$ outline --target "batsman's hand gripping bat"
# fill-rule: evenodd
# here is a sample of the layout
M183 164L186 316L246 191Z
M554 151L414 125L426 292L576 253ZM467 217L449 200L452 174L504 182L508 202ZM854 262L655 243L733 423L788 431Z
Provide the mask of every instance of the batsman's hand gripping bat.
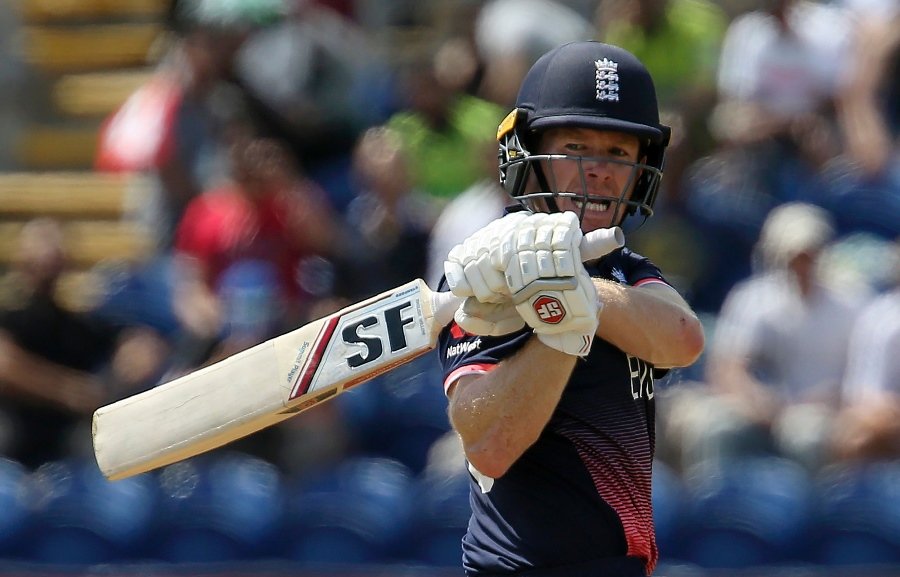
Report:
M447 292L434 292L419 278L406 284L373 297L164 384L98 409L93 415L92 432L96 460L103 474L111 480L126 478L204 453L284 420L434 349L441 328L451 321L462 300ZM596 259L625 244L621 228L599 229L585 235L580 248L584 260Z

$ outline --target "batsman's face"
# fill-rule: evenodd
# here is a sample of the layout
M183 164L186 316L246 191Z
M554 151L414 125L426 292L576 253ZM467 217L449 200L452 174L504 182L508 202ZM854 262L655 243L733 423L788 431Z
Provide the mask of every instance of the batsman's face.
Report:
M555 155L552 160L542 161L542 168L552 191L571 194L556 199L559 210L582 214L582 229L586 232L619 224L625 215L626 206L623 202L630 199L641 170L634 165L640 161L640 142L638 136L619 132L572 127L550 128L542 135L540 154ZM558 158L557 154L568 158Z

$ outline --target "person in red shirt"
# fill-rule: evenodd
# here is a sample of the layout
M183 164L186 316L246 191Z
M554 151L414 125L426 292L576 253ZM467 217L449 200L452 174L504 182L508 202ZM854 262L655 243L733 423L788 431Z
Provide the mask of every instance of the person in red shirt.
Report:
M327 257L337 253L336 216L323 190L304 176L279 142L270 139L238 137L231 148L232 179L206 191L189 204L176 232L175 248L184 281L176 306L187 324L199 334L213 334L225 328L225 346L221 353L231 353L281 333L306 320L310 307L317 298L327 293L327 279L319 278L328 270Z

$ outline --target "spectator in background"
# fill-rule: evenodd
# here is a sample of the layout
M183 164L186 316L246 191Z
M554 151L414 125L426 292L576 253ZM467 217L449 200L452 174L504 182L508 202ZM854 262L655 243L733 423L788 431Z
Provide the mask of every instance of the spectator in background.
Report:
M889 162L898 152L898 140L900 136L900 9L894 7L893 12L886 10L871 14L859 7L854 32L855 66L847 72L848 79L841 93L841 104L843 108L844 131L849 155L867 174L877 174L886 169ZM851 0L847 0L846 4L856 4Z
M132 94L122 106L111 114L101 129L95 167L102 171L142 171L154 176L158 191L142 216L157 235L161 250L170 250L175 228L188 203L203 190L227 173L227 153L222 146L222 107L239 88L231 81L234 58L243 42L260 28L269 24L281 17L278 0L260 3L247 0L225 3L214 0L174 0L170 6L168 23L173 33L173 39L152 77Z
M737 117L743 122L734 124L729 128L740 132L743 139L758 139L785 130L795 118L818 111L832 105L840 85L842 71L853 62L849 59L850 20L845 13L835 6L804 0L766 0L760 9L739 16L733 20L727 29L719 61L718 82L721 103L730 111L725 116Z
M689 430L686 445L689 463L776 451L816 470L827 457L830 428L840 403L840 384L844 374L849 331L862 303L861 295L827 284L818 267L819 256L832 240L834 232L830 217L821 208L801 203L788 203L773 210L766 220L755 250L758 268L754 276L734 286L720 312L706 360L706 380L709 390L671 410L673 414L684 409Z
M20 235L17 269L22 306L0 314L0 389L3 399L0 405L0 452L32 469L48 461L90 454L89 431L91 414L101 405L145 388L160 374L168 352L164 342L148 329L111 326L88 314L75 313L63 307L57 299L57 284L66 266L66 257L61 230L57 222L47 219L37 219L24 225Z
M253 104L256 124L262 135L284 142L297 164L329 193L332 203L342 211L353 195L349 175L353 146L363 131L386 120L395 109L394 76L366 33L356 22L327 6L311 0L280 0L287 17L276 24L256 33L243 44L236 56L235 78Z
M442 203L446 203L480 178L481 168L471 153L472 149L495 137L493 126L498 125L503 116L503 110L495 104L463 92L453 72L454 66L441 60L437 51L407 65L403 78L403 93L408 97L408 107L398 111L386 124L400 135L412 172L412 185Z
M322 292L319 281L305 265L319 258L336 254L339 250L337 218L324 192L304 176L283 147L273 139L241 137L230 144L233 178L205 191L190 203L178 228L175 249L182 267L182 281L175 304L185 325L193 328L192 332L215 340L225 334L215 358L230 354L295 327L308 320L309 309ZM253 321L245 317L248 313L254 315Z
M437 285L444 273L443 266L450 250L478 230L503 214L503 209L511 203L505 189L500 184L497 169L497 147L495 141L486 141L482 146L475 148L471 152L483 161L483 176L451 201L444 207L430 233L428 244L428 268L425 279L431 288L436 289Z
M366 130L355 146L353 158L353 175L358 189L346 212L347 227L341 234L349 234L351 247L340 267L335 291L350 303L395 287L425 274L427 241L437 214L437 207L431 198L412 186L411 179L411 168L399 134L384 125Z
M802 0L766 0L760 8L738 15L727 27L717 70L718 103L708 117L710 133L716 143L713 151L688 165L681 189L685 209L706 250L704 256L705 270L696 276L692 302L700 310L717 311L731 286L748 275L752 248L766 216L774 207L787 202L804 202L829 208L833 218L856 207L854 189L842 194L834 189L839 185L833 162L844 152L835 101L846 78L845 74L855 66L850 48L851 22L846 12L833 5ZM833 201L842 197L847 204Z
M719 62L718 76L719 102L711 117L712 130L720 140L745 149L764 163L763 169L769 176L765 185L778 203L797 200L820 204L828 184L821 174L822 168L842 151L835 104L846 78L845 71L855 67L851 49L851 20L846 12L835 6L804 0L767 0L762 9L738 16L728 27Z
M514 107L518 90L525 73L541 55L555 47L568 42L593 39L596 32L591 22L566 3L549 0L491 0L483 4L475 24L475 43L485 68L479 94L487 100L498 104L505 109Z
M839 94L840 126L845 142L845 154L828 169L832 184L825 201L842 231L866 231L890 240L900 234L900 158L900 10L896 3L884 3L878 8L879 3L845 0L854 15L853 44L853 65L844 71L845 81Z
M203 192L189 204L176 233L175 254L180 276L174 294L174 308L181 321L195 341L183 344L182 354L192 355L180 364L186 370L221 359L297 327L311 319L321 299L331 297L330 262L339 253L342 240L336 236L338 218L323 191L303 174L283 145L271 139L240 134L230 145L232 178ZM285 427L271 427L242 439L230 447L265 459L283 468L288 466L283 452L288 445Z
M482 86L485 81L486 63L478 48L476 36L476 28L483 4L482 0L461 0L454 2L433 2L421 4L420 25L426 26L432 31L433 37L440 39L434 59L434 67L450 88L466 94L487 99L482 93ZM398 65L407 57L400 53Z
M866 304L850 333L847 368L843 381L842 391L845 408L841 412L835 427L834 444L835 457L842 460L865 462L880 459L900 459L900 238L897 238L892 261L882 263L893 271L894 285Z

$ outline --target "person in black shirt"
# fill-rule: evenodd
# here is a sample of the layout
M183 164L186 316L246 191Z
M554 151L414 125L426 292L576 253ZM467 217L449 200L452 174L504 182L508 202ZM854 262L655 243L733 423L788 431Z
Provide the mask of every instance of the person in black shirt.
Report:
M63 306L58 299L57 284L67 264L61 227L51 219L39 218L25 224L20 232L17 265L19 297L16 303L0 312L0 454L34 470L46 462L72 457L84 457L90 450L90 421L93 411L101 405L135 392L152 381L164 363L167 348L161 337L149 328L116 326L90 313L75 312Z

